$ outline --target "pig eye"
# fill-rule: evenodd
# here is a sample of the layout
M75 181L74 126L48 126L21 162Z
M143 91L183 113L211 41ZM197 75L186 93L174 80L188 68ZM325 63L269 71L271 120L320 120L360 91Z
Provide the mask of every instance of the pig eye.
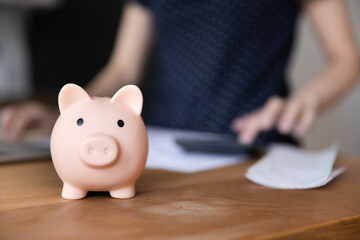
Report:
M124 121L123 120L119 120L118 119L117 124L119 127L123 127L124 125Z
M83 125L84 121L82 118L79 118L77 121L77 125L79 126Z

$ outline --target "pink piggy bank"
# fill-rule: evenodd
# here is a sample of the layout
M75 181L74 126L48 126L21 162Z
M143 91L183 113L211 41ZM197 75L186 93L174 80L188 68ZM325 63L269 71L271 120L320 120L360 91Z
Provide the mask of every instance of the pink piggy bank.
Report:
M109 191L111 196L115 198L132 198L135 194L135 183L145 167L148 151L148 141L146 128L140 115L142 110L143 100L142 94L138 87L131 85L123 87L111 98L90 97L82 88L74 84L67 84L61 89L58 99L60 115L56 122L51 135L51 155L56 171L63 182L62 197L66 199L80 199L85 197L88 191Z

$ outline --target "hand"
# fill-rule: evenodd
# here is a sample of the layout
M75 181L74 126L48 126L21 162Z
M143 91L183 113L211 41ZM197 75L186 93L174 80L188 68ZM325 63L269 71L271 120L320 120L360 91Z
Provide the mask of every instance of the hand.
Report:
M264 106L244 116L234 119L231 125L233 131L238 134L238 141L244 144L251 144L260 131L266 131L275 127L281 133L285 134L294 133L300 137L309 131L313 125L320 108L320 101L316 96L309 93L300 93L286 100L276 96L270 98Z
M50 133L51 130L58 116L58 112L38 102L25 102L22 103L11 105L5 107L0 110L0 128L3 135L6 139L14 141L19 139L26 131L33 130L41 130Z

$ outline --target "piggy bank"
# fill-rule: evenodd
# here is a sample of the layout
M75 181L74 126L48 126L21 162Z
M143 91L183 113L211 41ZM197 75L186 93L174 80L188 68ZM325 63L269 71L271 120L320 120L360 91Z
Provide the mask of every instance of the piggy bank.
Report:
M126 86L117 91L112 98L102 97L91 97L80 87L74 84L67 84L61 89L58 99L60 114L52 130L50 148L52 158L56 171L63 182L62 197L66 199L80 199L85 197L88 191L109 191L111 196L115 198L132 198L135 194L135 183L145 167L148 151L148 140L146 128L140 114L142 109L143 101L142 94L138 87L131 85Z

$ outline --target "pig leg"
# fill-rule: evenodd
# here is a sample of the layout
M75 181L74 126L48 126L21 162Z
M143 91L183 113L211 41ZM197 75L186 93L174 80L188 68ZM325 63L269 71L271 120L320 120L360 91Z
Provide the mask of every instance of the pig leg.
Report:
M80 189L69 184L64 182L63 187L62 193L62 197L66 199L80 199L84 198L87 194L87 191Z
M111 196L114 198L118 198L123 199L130 198L134 197L135 193L135 187L136 186L132 185L130 186L129 186L112 190L109 191Z

